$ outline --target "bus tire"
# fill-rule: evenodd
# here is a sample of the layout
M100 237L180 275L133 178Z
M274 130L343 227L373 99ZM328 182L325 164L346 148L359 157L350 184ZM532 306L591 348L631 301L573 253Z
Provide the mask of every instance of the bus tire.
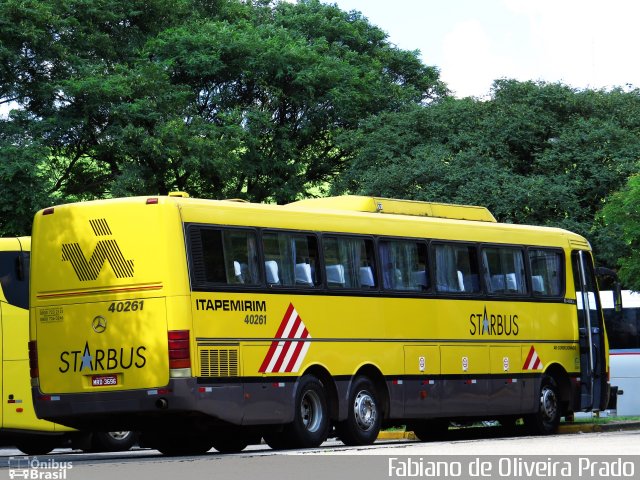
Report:
M553 377L545 374L542 378L540 388L538 409L537 413L528 415L523 418L526 426L531 433L543 435L552 434L556 432L560 423L561 413L561 401L557 384Z
M201 434L163 434L149 443L151 447L156 449L164 455L169 456L196 455L201 455L207 453L213 446L213 440L206 436Z
M136 442L135 433L131 431L116 431L114 432L95 432L92 434L91 445L91 451L100 452L105 452L128 451Z
M327 439L330 425L326 396L321 382L314 375L305 375L300 378L294 406L294 421L285 427L284 432L291 446L301 448L311 448L319 446Z
M349 399L347 415L347 419L337 425L338 436L343 443L350 446L366 445L370 445L377 439L381 426L382 416L376 391L372 382L366 377L361 376L355 378L349 393Z
M249 438L241 431L223 431L215 435L212 440L214 449L221 453L238 453L244 450L249 445Z
M431 420L426 420L413 424L409 427L418 439L423 442L441 440L446 437L450 423L448 419L429 419Z
M265 442L271 449L276 450L282 450L287 449L294 448L290 438L285 430L272 430L264 433L263 438Z
M27 438L16 441L16 448L25 454L34 456L37 455L44 455L49 453L56 448L60 447L62 443L62 436L49 436L43 435L41 436L35 435Z

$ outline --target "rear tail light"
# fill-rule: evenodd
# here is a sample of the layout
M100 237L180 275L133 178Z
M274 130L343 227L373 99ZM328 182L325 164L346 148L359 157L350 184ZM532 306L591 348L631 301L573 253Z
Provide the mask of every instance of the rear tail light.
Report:
M30 373L30 377L34 379L39 377L38 361L37 354L37 343L34 339L28 342L29 361Z
M169 365L169 369L185 369L191 367L190 356L190 339L189 330L174 330L168 332Z

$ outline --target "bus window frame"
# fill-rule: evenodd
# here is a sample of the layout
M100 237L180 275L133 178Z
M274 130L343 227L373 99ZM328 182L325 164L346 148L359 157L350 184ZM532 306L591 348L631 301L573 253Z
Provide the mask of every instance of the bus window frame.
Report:
M534 300L538 300L543 299L550 302L560 300L564 300L567 290L567 279L569 272L567 268L565 251L559 247L553 247L529 245L525 247L526 262L529 272L527 281L531 283L530 288L530 294ZM533 271L529 254L530 250L540 250L553 251L560 254L560 277L561 281L560 286L560 291L558 295L547 295L534 292L532 283L533 281Z
M384 296L381 284L380 268L380 264L376 241L377 235L373 234L361 234L334 232L321 232L321 242L320 247L322 252L321 257L321 266L323 271L324 291L330 295L339 294L352 294L356 292L362 295L367 296L375 295L380 296ZM372 245L373 261L373 267L375 268L374 277L376 283L375 287L367 288L352 288L348 287L340 288L333 288L329 287L326 272L327 263L325 257L325 241L327 237L333 237L351 239L370 240Z
M187 265L189 280L192 292L206 292L227 291L250 292L254 293L266 289L264 268L260 262L264 261L261 254L259 230L257 227L251 227L232 225L226 225L190 222L186 224L184 229L185 233L185 242L187 257ZM196 282L193 270L193 253L191 247L191 229L202 229L223 230L240 230L253 232L256 240L256 252L258 256L258 276L259 282L255 284L229 284L206 282Z
M322 236L319 232L293 229L262 227L264 228L257 228L259 234L258 239L259 265L262 272L261 275L262 286L268 290L287 291L292 291L303 293L316 293L326 290L326 285L325 276L323 270L324 267L323 254L324 253L321 241ZM306 286L296 285L283 285L271 284L267 282L265 264L266 258L264 248L264 234L271 234L276 234L281 233L285 234L310 236L315 238L318 251L318 258L317 274L319 277L319 281L317 285Z
M375 237L375 251L378 263L378 272L380 277L379 284L382 295L386 297L394 297L398 296L405 297L416 297L433 296L435 289L435 284L433 275L434 265L431 255L431 239L420 237L414 237L382 235ZM425 271L429 276L429 285L427 289L421 290L404 290L388 288L384 287L383 269L380 254L380 242L385 242L401 241L412 242L424 245L426 252L426 260Z
M431 260L432 277L434 286L433 289L434 293L437 298L485 298L487 293L482 276L482 266L480 256L480 242L452 240L431 239L429 252ZM437 287L436 247L440 245L451 245L473 247L476 252L476 266L478 277L479 290L474 292L458 291L439 291Z
M524 245L501 243L479 243L479 256L478 260L480 264L483 289L487 298L491 299L500 298L504 298L508 300L525 299L532 299L531 271L529 263L528 246ZM523 265L525 270L524 277L526 293L514 292L492 292L486 282L487 276L489 272L485 272L482 257L484 250L490 248L498 249L501 248L519 250L522 255Z
M252 293L256 292L305 295L354 296L377 296L389 298L432 298L471 299L501 301L539 301L551 303L563 302L566 294L567 278L566 256L562 247L504 243L491 243L418 237L351 233L328 231L317 231L281 228L257 227L227 224L215 224L187 222L184 229L189 279L192 291L210 292L221 291L232 291L242 293ZM257 255L259 283L253 285L229 284L196 283L193 274L193 258L190 242L191 229L206 229L250 231L254 233L257 244ZM313 286L291 285L272 285L266 282L264 242L264 233L280 233L315 237L317 243L319 268L319 283ZM373 250L373 265L376 269L375 274L376 287L366 288L330 288L326 276L325 242L328 237L332 237L372 241ZM384 288L379 248L382 241L408 241L426 245L427 261L427 270L431 283L429 289L423 291L413 290L397 290ZM435 250L438 245L449 245L471 247L476 251L476 264L479 280L479 291L475 292L438 291L436 277L436 259ZM505 292L493 293L487 288L482 260L483 248L517 248L525 257L525 277L527 290L526 294ZM545 250L560 254L561 280L561 291L559 295L542 295L533 291L532 280L532 272L529 255L529 250Z

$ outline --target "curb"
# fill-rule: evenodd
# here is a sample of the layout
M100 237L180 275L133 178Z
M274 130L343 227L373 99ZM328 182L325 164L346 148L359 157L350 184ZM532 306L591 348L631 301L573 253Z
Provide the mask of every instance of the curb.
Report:
M586 433L599 432L605 432L627 430L640 430L640 421L633 421L629 422L591 423L567 423L559 425L558 434L564 434ZM381 431L376 439L380 440L418 440L413 431Z
M640 422L636 421L632 421L628 422L620 422L598 423L583 423L561 424L557 433L580 433L605 432L627 430L635 430L640 429Z
M381 431L376 439L381 440L399 440L401 439L418 440L413 431Z

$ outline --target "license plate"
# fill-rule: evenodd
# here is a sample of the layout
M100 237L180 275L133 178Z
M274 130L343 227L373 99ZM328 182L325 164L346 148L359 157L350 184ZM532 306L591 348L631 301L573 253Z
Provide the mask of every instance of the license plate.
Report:
M102 375L98 376L92 376L92 386L96 387L101 386L110 386L117 385L118 383L116 375Z

